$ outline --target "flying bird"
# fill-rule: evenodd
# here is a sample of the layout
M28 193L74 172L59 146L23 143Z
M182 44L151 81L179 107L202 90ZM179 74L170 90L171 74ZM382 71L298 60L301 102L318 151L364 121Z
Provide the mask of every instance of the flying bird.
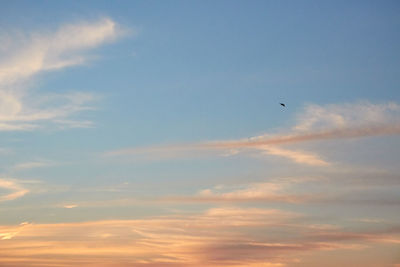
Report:
M280 103L281 106L286 107L284 103Z

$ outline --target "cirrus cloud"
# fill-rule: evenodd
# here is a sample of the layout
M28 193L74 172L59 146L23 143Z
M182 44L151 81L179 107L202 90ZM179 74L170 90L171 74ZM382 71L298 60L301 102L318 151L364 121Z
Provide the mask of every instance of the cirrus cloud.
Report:
M276 209L225 207L216 207L198 213L180 214L173 214L133 220L111 220L65 223L33 223L14 226L0 225L0 235L6 240L0 240L0 255L3 264L28 266L47 265L60 265L64 266L79 265L114 266L235 266L288 266L300 261L305 254L314 256L317 260L321 252L345 250L355 263L361 266L375 266L351 253L373 246L378 247L382 244L398 244L400 228L376 228L368 230L350 231L334 225L320 225L310 224L304 215ZM288 235L273 234L282 231ZM320 259L320 265L324 265L324 261Z
M49 32L21 33L17 35L2 37L9 45L3 47L0 52L0 131L11 131L32 130L43 127L45 123L51 123L63 128L67 127L74 128L91 127L93 122L70 118L80 112L93 109L92 102L99 97L91 93L78 92L59 94L52 93L32 94L29 89L32 84L32 78L43 72L61 69L86 63L90 57L86 54L89 50L114 41L122 36L124 32L118 24L109 18L102 18L96 21L82 22L61 26L57 31Z
M5 194L0 196L0 202L4 201L13 200L21 197L29 193L29 190L25 188L21 185L16 180L12 179L8 179L0 178L0 188L3 188L9 191L11 191L11 193Z
M110 157L132 157L149 159L159 158L182 157L216 154L226 156L235 156L242 153L252 151L260 152L264 154L286 158L296 163L314 166L326 166L331 164L315 153L304 151L282 148L282 146L286 146L317 141L345 139L351 139L400 134L400 106L396 103L392 102L381 104L374 104L367 102L359 102L340 105L329 105L325 106L313 105L306 106L304 111L299 115L297 123L290 129L279 134L268 134L247 138L235 140L229 140L211 141L200 143L185 144L138 148L126 148L107 152L103 155Z

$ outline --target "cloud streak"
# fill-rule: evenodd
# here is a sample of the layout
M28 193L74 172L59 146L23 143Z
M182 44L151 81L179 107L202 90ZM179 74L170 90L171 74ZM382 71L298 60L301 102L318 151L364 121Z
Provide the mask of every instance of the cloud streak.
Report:
M319 226L308 223L302 215L281 210L271 209L220 207L193 214L174 214L134 220L119 220L46 224L27 224L15 226L0 226L0 233L3 238L0 242L0 255L2 262L8 266L19 265L29 266L46 265L55 265L66 266L76 264L81 265L90 264L98 266L123 266L127 265L144 266L283 266L291 265L294 259L300 260L305 253L317 256L320 251L335 250L347 250L349 254L353 251L380 244L396 244L399 240L399 228L379 228L367 231L343 231L340 227L327 225ZM369 266L361 260L355 256L355 260L363 266ZM273 234L283 230L288 234L279 236Z
M268 182L244 184L245 185L228 186L220 185L213 188L204 189L200 191L195 195L191 196L174 196L163 198L164 201L177 201L198 202L224 202L229 203L252 202L267 202L272 203L276 202L285 203L301 203L317 201L322 197L316 195L307 195L296 193L288 193L288 190L293 188L294 185L313 181L315 182L315 179L307 178L289 178L285 179L279 179Z
M23 187L17 182L15 180L0 178L0 187L12 192L5 195L0 195L0 202L12 200L22 197L28 193L29 193L29 190Z
M285 149L279 146L319 141L358 138L391 135L400 135L400 106L395 103L380 104L362 103L353 103L355 104L333 105L325 107L314 105L307 106L304 112L300 115L297 123L288 133L276 134L273 135L269 134L243 139L235 140L226 140L200 143L141 148L130 148L111 151L104 153L105 156L113 157L124 156L133 156L147 158L167 158L206 154L221 154L221 151L229 151L229 153L223 153L224 156L236 155L248 151L260 151L265 154L284 157L297 163L318 166L325 166L330 164L317 155L309 152Z
M55 162L54 162L47 160L41 160L37 161L34 161L24 162L16 164L12 167L13 170L17 170L17 171L21 170L25 170L30 169L47 167L55 165Z
M71 204L67 205L62 206L67 209L70 209L78 207L78 205L74 204Z

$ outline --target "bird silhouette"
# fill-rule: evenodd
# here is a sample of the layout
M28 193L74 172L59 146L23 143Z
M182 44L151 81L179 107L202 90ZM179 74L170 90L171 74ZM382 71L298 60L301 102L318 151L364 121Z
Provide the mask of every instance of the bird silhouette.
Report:
M280 103L281 106L286 107L284 103Z

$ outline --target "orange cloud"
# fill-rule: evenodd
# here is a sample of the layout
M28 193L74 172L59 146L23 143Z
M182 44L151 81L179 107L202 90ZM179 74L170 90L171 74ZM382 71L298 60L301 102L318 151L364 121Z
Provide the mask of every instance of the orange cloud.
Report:
M69 205L65 205L62 207L69 209L75 208L79 206L75 204L71 204Z
M6 179L1 179L0 177L0 188L4 188L13 192L10 193L5 195L1 195L0 198L0 202L2 201L13 200L15 199L23 196L29 192L29 190L24 188L20 185L14 180Z
M200 214L175 214L135 220L119 220L48 224L24 224L17 226L0 226L0 232L4 238L0 242L0 261L7 266L130 266L276 266L286 266L300 260L304 253L315 253L326 250L360 250L373 243L393 243L398 241L400 230L384 230L365 232L342 232L340 228L327 225L320 226L311 224L300 215L285 211L273 209L267 209L227 207L212 208ZM282 231L287 234L275 235Z

